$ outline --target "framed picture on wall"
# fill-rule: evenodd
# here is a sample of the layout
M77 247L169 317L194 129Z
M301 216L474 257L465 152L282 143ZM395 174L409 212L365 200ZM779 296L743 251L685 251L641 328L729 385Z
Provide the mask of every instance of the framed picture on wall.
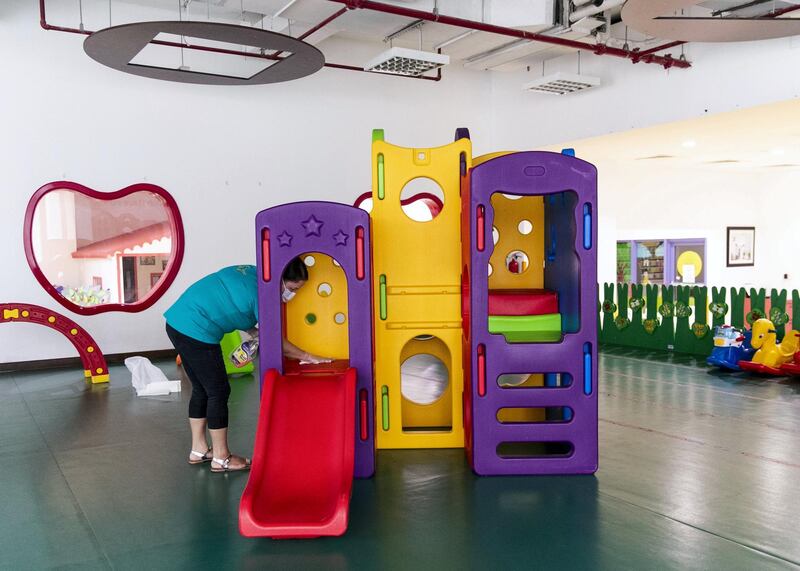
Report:
M141 256L140 259L140 265L143 266L153 266L156 264L156 260L155 256Z
M755 231L755 227L727 227L727 267L750 266L754 266L754 253Z

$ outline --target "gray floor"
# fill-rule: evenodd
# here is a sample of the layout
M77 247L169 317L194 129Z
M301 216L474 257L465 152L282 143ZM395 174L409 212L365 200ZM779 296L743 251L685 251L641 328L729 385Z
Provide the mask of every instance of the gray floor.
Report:
M294 541L241 539L237 530L238 501L247 477L242 474L217 475L184 463L188 448L185 412L188 391L167 397L135 398L126 369L114 366L110 385L90 386L75 370L0 375L0 491L0 567L11 569L48 568L119 569L243 568L248 569L528 569L540 567L598 569L796 569L800 560L800 380L756 379L741 375L710 374L691 359L675 357L669 363L632 351L613 349L601 354L600 416L601 468L595 477L476 478L464 463L462 451L380 451L376 478L355 482L348 533L341 538ZM250 452L257 415L258 393L254 377L232 380L231 429L234 451ZM171 379L178 374L173 363L158 363Z

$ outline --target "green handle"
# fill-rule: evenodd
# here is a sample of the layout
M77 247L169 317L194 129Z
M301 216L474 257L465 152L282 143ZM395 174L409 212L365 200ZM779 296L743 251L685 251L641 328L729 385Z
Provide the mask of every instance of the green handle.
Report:
M383 154L379 154L378 157L377 173L378 177L378 199L383 201L385 194L385 185L384 180L385 176L384 159Z
M389 402L388 387L384 385L381 388L382 416L382 428L385 432L389 430Z
M387 309L386 286L386 276L382 274L379 279L379 293L380 315L380 320L387 320Z

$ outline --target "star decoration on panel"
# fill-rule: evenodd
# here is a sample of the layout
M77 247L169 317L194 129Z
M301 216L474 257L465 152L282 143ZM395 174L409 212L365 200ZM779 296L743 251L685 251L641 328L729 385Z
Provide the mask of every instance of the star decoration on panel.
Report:
M301 224L306 232L306 236L321 236L321 229L324 224L323 222L315 218L312 214L308 219L302 222Z
M340 230L332 236L337 246L346 246L349 235Z
M282 233L277 236L277 239L280 247L290 247L293 238L291 234L284 230Z

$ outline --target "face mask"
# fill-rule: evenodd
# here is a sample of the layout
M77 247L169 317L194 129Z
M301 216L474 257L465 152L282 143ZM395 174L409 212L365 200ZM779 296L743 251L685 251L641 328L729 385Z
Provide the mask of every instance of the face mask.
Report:
M295 297L296 293L291 291L287 289L284 283L282 281L282 292L281 296L284 303L288 303L289 301Z

